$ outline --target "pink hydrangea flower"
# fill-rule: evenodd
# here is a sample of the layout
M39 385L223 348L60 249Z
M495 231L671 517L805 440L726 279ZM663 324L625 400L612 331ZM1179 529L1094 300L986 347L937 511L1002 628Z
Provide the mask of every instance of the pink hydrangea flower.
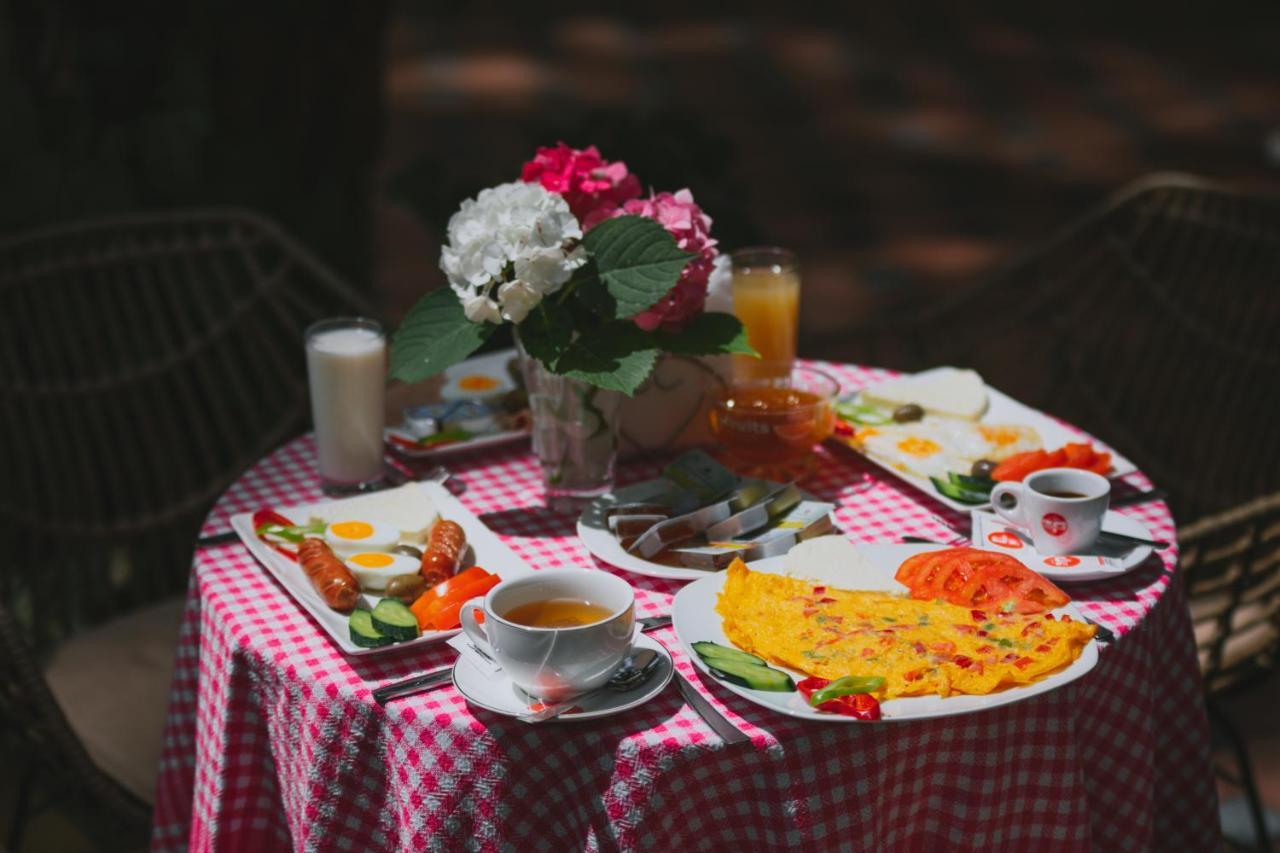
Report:
M674 193L657 193L647 198L629 200L610 216L639 215L655 220L671 233L679 249L696 255L685 267L675 287L653 306L637 314L633 319L642 330L651 331L660 327L666 331L678 331L694 317L701 313L705 305L708 280L718 253L715 240L710 237L711 218L701 211L688 188Z
M572 148L561 141L554 147L539 147L534 159L524 164L521 175L522 181L539 183L543 188L561 195L585 230L609 217L616 208L629 200L637 198L641 192L640 181L629 172L623 162L606 162L594 145L581 150Z

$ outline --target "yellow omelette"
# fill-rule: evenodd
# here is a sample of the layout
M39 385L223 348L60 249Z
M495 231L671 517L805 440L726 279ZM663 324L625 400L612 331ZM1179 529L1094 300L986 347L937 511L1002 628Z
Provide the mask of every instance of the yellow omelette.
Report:
M882 700L916 695L986 694L1004 688L1030 684L1074 662L1095 632L1094 626L1053 615L972 610L940 601L921 601L879 591L848 591L815 584L811 581L749 570L740 560L731 564L715 610L722 616L724 633L736 646L787 668L832 680L845 676L883 676L887 681L875 695Z

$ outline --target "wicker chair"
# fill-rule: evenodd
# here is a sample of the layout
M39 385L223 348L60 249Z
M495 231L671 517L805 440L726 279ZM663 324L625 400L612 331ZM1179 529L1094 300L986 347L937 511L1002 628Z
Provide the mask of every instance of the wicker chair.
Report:
M1272 436L1280 404L1275 392L1280 360L1280 296L1280 202L1250 197L1189 177L1159 176L1135 183L991 280L917 316L826 341L805 341L806 346L837 357L913 370L946 363L975 367L994 386L1106 438L1168 490L1175 516L1188 521L1238 506L1275 488L1274 476L1280 469L1280 446Z
M1211 722L1233 752L1237 765L1236 773L1228 778L1243 788L1254 826L1257 849L1270 850L1264 815L1247 751L1236 727L1217 702L1219 696L1245 689L1273 670L1280 656L1280 491L1230 511L1203 519L1179 530L1181 578L1186 585L1207 696Z
M145 832L178 621L196 533L212 502L243 469L302 428L307 412L303 329L319 317L368 312L364 301L273 224L238 210L207 210L132 217L37 232L0 241L0 489L0 714L7 731L16 732L30 760L8 845L18 847L34 781L93 822L96 837L136 843Z

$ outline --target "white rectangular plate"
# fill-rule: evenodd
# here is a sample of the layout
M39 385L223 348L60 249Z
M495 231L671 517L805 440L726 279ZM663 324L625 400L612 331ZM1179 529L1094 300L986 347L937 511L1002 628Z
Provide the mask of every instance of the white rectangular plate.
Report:
M679 591L674 598L672 612L675 631L685 653L708 679L756 704L793 717L839 723L863 722L846 716L821 712L810 707L798 691L789 693L753 690L716 679L692 648L692 642L707 641L733 646L722 630L722 618L715 610L717 599L725 584L726 573L720 572L691 583ZM985 695L923 696L894 699L882 703L882 721L889 722L940 717L979 711L1015 702L1048 692L1081 677L1094 667L1098 658L1095 640L1085 645L1080 656L1068 667L1028 686L1012 688ZM935 545L859 544L858 548L874 567L875 571L840 584L838 588L905 593L905 588L892 577L907 556L940 548ZM782 573L786 557L778 557L749 564L754 571ZM1055 615L1069 614L1073 620L1086 621L1073 603L1053 611ZM770 664L788 672L798 681L806 677L803 673Z
M457 634L459 630L424 632L419 638L373 649L357 646L350 639L347 614L332 610L325 603L299 565L266 545L255 535L251 513L241 513L232 517L231 526L256 559L315 620L340 650L349 655L362 655L382 653L440 641ZM501 539L440 484L431 482L417 483L434 505L442 518L456 522L463 528L474 559L473 563L504 579L532 573L532 569L503 543ZM274 509L297 523L305 523L310 509L309 505ZM363 602L371 608L382 596L362 594Z
M1081 437L1042 412L1024 404L987 385L988 407L977 423L988 424L1018 424L1033 427L1039 434L1046 450L1056 449L1067 443L1082 441ZM860 453L871 462L891 473L949 507L967 513L971 510L988 506L962 503L939 493L929 479L897 468L873 455ZM1098 440L1089 438L1093 445L1112 454L1112 470L1108 476L1112 478L1124 476L1137 470L1132 462ZM940 367L920 372L917 376L925 376L946 368ZM838 442L856 452L860 452L846 444Z

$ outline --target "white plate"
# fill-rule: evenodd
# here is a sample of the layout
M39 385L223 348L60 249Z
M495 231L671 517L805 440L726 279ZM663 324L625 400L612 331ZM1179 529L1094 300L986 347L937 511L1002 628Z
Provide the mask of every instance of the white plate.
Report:
M977 422L983 424L1018 424L1033 427L1039 434L1045 449L1056 449L1068 443L1083 441L1081 436L1069 430L1042 412L1020 402L987 385L988 408ZM837 439L831 439L861 455L873 463L914 486L948 507L964 512L990 505L965 504L940 494L928 478L901 470L882 460L864 453ZM1124 476L1137 470L1132 462L1097 440L1089 439L1091 444L1112 453L1112 469L1108 476L1114 478ZM948 368L938 367L914 375L925 376ZM857 399L858 393L844 399Z
M608 508L618 503L643 502L668 489L657 479L630 485L595 499L584 509L577 522L577 532L580 540L593 556L611 565L642 575L677 580L694 580L702 578L717 571L666 565L644 559L623 549L617 537L608 529L605 513ZM802 490L804 500L819 500L812 495Z
M1105 558L1108 550L1097 546L1076 554L1060 557L1052 557L1039 553L1032 543L1030 536L1010 526L993 514L973 512L973 535L978 536L978 515L984 515L998 520L1001 525L1017 535L1019 545L1011 548L990 534L984 542L972 541L973 547L997 551L1014 557L1027 566L1047 578L1058 583L1084 582L1116 577L1134 569L1144 562L1153 550L1150 546L1139 546L1118 557L1113 558L1110 565ZM1149 529L1139 522L1110 509L1103 518L1103 531L1147 539L1155 539Z
M692 642L709 641L732 646L722 629L722 620L714 608L727 576L722 571L686 586L675 595L672 612L675 631L684 651L709 681L713 681L756 704L793 717L839 723L860 722L851 717L821 712L809 707L799 692L785 693L754 690L715 679L691 646ZM1051 691L1086 674L1097 663L1096 641L1084 646L1081 654L1070 666L1034 684L985 695L925 696L893 699L882 703L883 720L887 722L941 717L979 711L1015 702ZM847 588L903 593L906 589L892 578L900 564L910 555L939 548L935 545L870 544L857 546L875 567L875 572L848 582ZM749 564L753 570L781 573L785 556ZM1069 614L1073 620L1085 621L1073 603L1053 611L1055 615ZM782 667L775 667L791 673L797 681L805 677L802 673Z
M341 651L351 655L375 654L436 642L457 634L459 630L424 632L419 638L373 649L357 646L350 640L347 614L332 610L325 603L299 565L263 543L255 534L250 512L232 516L231 526L257 560L321 626ZM416 484L424 490L442 518L456 522L463 528L476 563L504 580L531 573L532 569L503 543L495 534L440 484L429 482ZM286 517L300 524L307 520L309 506L274 508ZM383 596L362 594L365 604L371 607Z
M639 689L622 693L606 690L584 698L581 711L568 711L553 720L567 722L588 720L621 713L645 703L658 694L670 681L674 672L673 662L667 650L658 642L641 633L635 644L635 648L648 648L658 653L659 659L655 672ZM501 673L494 679L477 667L464 655L460 655L455 662L452 675L454 687L472 704L506 716L516 716L528 708L529 698Z

